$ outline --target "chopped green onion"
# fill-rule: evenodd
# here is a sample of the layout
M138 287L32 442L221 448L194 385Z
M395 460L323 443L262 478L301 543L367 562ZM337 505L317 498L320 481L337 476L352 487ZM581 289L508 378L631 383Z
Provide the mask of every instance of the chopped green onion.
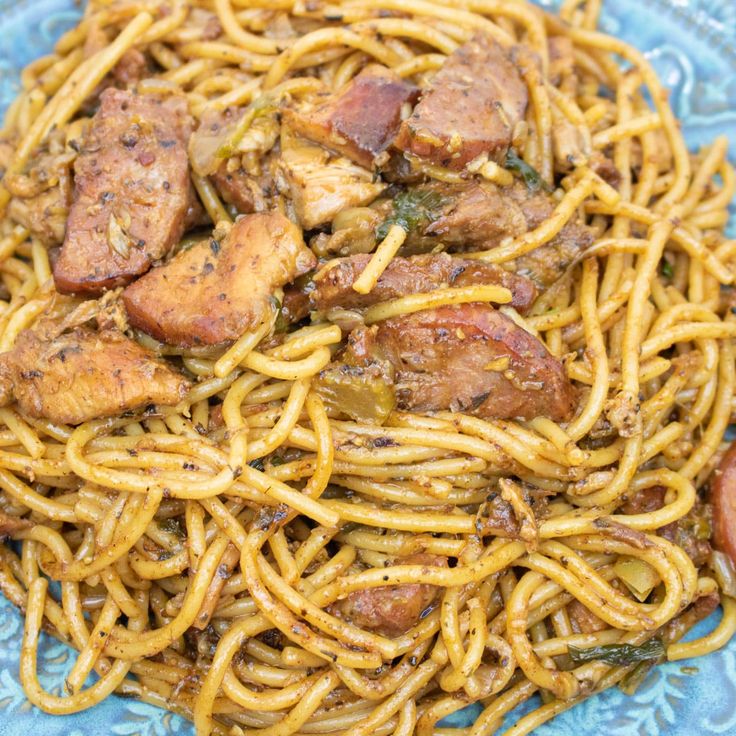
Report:
M437 192L432 190L412 189L399 193L393 201L393 213L382 222L376 230L376 236L378 240L384 240L393 225L399 225L408 233L417 228L422 221L429 221L433 220L432 211L441 207L445 199Z
M521 177L528 189L533 192L539 191L541 189L549 193L554 190L544 181L539 173L519 156L513 148L510 148L507 154L505 162L505 168Z
M663 643L659 638L654 638L640 646L625 644L613 644L583 649L570 645L567 651L574 664L580 664L592 661L600 661L613 665L628 665L640 662L659 659L665 655L665 648Z
M664 277L671 280L674 275L674 270L672 265L668 261L664 260L661 267L661 271Z
M274 333L279 334L288 332L290 324L287 318L284 316L281 302L276 297L272 297L272 301L274 308L276 311L276 317L274 323Z

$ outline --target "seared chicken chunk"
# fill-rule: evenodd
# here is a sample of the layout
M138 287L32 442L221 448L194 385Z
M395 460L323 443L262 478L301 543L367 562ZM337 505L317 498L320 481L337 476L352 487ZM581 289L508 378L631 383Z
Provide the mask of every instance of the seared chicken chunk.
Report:
M3 180L3 185L12 196L7 211L9 217L25 227L46 246L51 247L60 244L64 239L67 218L72 199L72 185L71 166L74 159L74 153L64 149L63 142L53 135L46 146L34 154L27 172L23 174L6 174Z
M372 173L344 158L331 159L330 155L324 148L295 137L289 131L282 133L279 188L291 201L296 216L304 229L309 230L329 222L342 210L368 204L381 194L387 185L375 180Z
M235 340L250 328L255 327L266 316L274 291L315 266L316 259L304 244L300 229L279 213L249 215L237 220L222 242L214 239L201 242L178 254L168 263L154 269L123 291L123 298L131 323L161 341L181 346L212 345Z
M325 310L333 307L356 308L366 307L379 302L416 293L422 293L445 287L458 287L487 284L496 284L509 289L512 294L512 306L522 313L528 310L536 297L536 289L532 282L494 265L441 253L435 254L393 258L369 294L360 294L352 288L355 281L371 261L371 254L360 254L339 260L325 272L321 272L318 280L309 283L304 290L308 297L308 309Z
M388 147L395 137L402 120L402 112L408 113L418 97L419 90L385 67L373 63L367 67L338 92L317 96L316 105L313 100L308 101L309 108L296 110L290 109L285 111L285 120L297 134L348 157L361 166L371 168L374 158Z
M436 308L379 322L376 332L366 332L365 339L374 340L382 355L387 357L396 369L396 388L399 408L423 412L449 409L488 418L531 418L545 416L557 421L570 420L576 405L576 395L560 361L551 355L539 340L503 314L484 304L466 304ZM369 343L362 351L368 355L373 351Z
M55 423L76 424L95 419L117 415L152 404L175 405L184 397L189 386L184 377L120 332L111 328L97 332L85 327L79 327L67 333L51 337L28 329L20 334L13 349L0 356L0 404L8 404L14 397L23 412L31 416L48 419Z
M106 289L126 284L149 268L153 262L165 256L182 236L190 203L190 184L186 145L191 126L186 100L177 96L159 97L109 89L101 94L101 107L93 119L91 130L75 163L75 192L63 246L54 268L56 287L60 292L98 294Z
M389 637L398 637L419 623L422 618L432 611L438 598L439 590L437 586L426 584L400 584L373 588L352 592L344 599L332 605L333 613L359 627ZM441 567L447 567L447 558L423 553L419 553L393 560L395 565L417 565Z
M450 55L432 81L431 87L418 104L410 117L403 122L395 144L400 149L440 166L458 170L483 153L501 163L510 145L515 127L524 117L528 101L527 88L509 54L496 42L484 34L478 34Z

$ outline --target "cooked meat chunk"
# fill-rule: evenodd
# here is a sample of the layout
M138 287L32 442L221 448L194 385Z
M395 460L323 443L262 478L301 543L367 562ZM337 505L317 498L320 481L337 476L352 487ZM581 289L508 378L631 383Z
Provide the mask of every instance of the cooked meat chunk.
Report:
M689 513L677 521L657 529L656 533L681 547L691 558L698 567L706 562L711 551L710 540L713 527L715 531L716 545L720 543L718 505L709 506L698 499ZM655 486L638 491L620 507L623 514L647 514L662 508L665 504L666 489L661 486Z
M574 632L588 634L597 632L608 628L608 624L587 608L579 600L574 600L567 606L567 610L572 626Z
M565 374L562 364L548 352L539 340L501 313L484 304L466 304L438 308L390 319L379 324L375 337L376 343L396 368L397 401L400 408L422 412L451 409L487 418L532 418L544 415L556 421L570 420L576 405L576 393Z
M348 157L361 166L371 168L375 157L389 146L396 135L403 117L407 116L420 91L385 67L373 64L367 67L337 93L327 93L317 96L316 103L310 101L310 108L297 110L290 109L285 111L285 120L297 134Z
M656 533L672 542L683 549L692 560L696 567L700 567L706 563L712 550L710 543L713 524L713 510L711 506L697 499L693 507L687 515L677 521L658 529Z
M209 176L224 201L232 205L243 215L264 209L264 185L260 161L271 149L278 138L279 126L274 115L257 117L234 148L233 144L244 110L229 109L225 111L209 110L205 112L196 131L190 136L188 150L193 170L201 176ZM242 154L253 155L256 163L246 168Z
M448 286L459 287L481 284L495 284L508 288L512 294L512 305L522 314L530 308L536 297L536 289L532 282L494 265L475 260L465 259L443 254L413 256L408 258L396 257L389 264L370 293L361 295L352 288L355 281L371 260L371 254L362 254L339 260L317 280L306 287L311 309L325 310L338 306L346 308L359 308L383 301L411 294L427 292Z
M282 136L282 151L279 166L279 188L290 200L297 218L304 229L309 230L329 222L343 209L370 204L385 188L385 184L375 181L371 172L344 158L330 159L329 153L320 146L316 146L285 132Z
M0 509L0 540L8 537L19 531L29 528L32 524L29 520L11 515Z
M332 608L335 614L358 627L389 637L399 637L414 626L431 611L435 604L439 593L437 586L425 584L400 584L373 588L351 592L345 599L334 604ZM415 565L447 567L447 558L422 553L394 559L394 565Z
M184 377L120 332L111 329L97 332L85 327L79 327L69 332L49 339L29 329L21 333L11 351L0 355L0 398L7 404L14 396L22 411L33 417L43 417L56 423L77 424L94 419L116 415L151 404L176 405L184 396L189 386Z
M240 166L229 169L227 163L223 163L211 177L212 181L225 202L236 207L239 213L244 214L253 213L256 209L256 204L260 196L260 191L258 185L250 175Z
M544 192L532 192L523 184L518 182L510 187L499 188L489 183L472 184L459 187L444 185L435 188L441 203L433 215L434 219L425 226L420 236L435 238L454 250L468 250L489 249L498 246L505 237L517 237L539 226L552 215L555 205L554 200ZM551 241L510 263L504 265L517 273L528 277L541 287L548 286L556 281L579 254L592 244L594 237L592 231L577 218L567 223Z
M655 486L640 490L626 500L620 509L622 513L630 515L635 514L649 513L657 510L663 507L666 493L666 489L661 486Z
M166 264L156 268L124 290L123 298L131 324L164 342L181 346L212 345L235 340L265 317L275 290L313 268L316 262L312 253L305 246L299 229L285 217L277 213L249 215L237 220L221 243L214 239L201 242L178 254Z
M186 101L178 96L159 97L109 89L101 95L101 107L94 117L91 130L75 163L75 191L63 247L54 268L55 285L60 292L98 294L106 289L126 284L149 269L153 261L164 257L183 234L185 219L190 202L190 184L186 146L191 124Z
M127 51L113 69L113 75L116 81L124 87L132 87L147 75L147 61L145 55L138 49L132 48Z
M451 54L435 76L429 89L409 117L402 124L395 144L398 148L427 160L433 164L460 170L471 160L482 154L487 154L498 162L502 162L511 143L514 128L524 117L528 100L527 88L507 52L493 40L484 34L479 34Z
M432 187L432 191L439 197L440 206L432 213L435 218L424 228L422 235L434 237L449 246L468 249L475 247L489 248L499 244L504 238L521 235L529 229L524 213L518 202L527 188L520 184L502 189L490 183L482 182L459 186L441 185Z
M231 201L227 196L238 194L232 186L240 186L239 179L245 176L256 174L257 161L271 150L278 139L280 128L276 112L272 111L257 115L245 131L239 130L246 110L241 108L230 108L224 111L216 110L206 110L203 114L198 126L189 139L188 151L193 170L200 176L212 176L214 182L227 201ZM241 154L248 154L254 159L253 164L247 172L242 167ZM220 189L221 177L235 172L239 175L226 185L224 190Z
M736 443L733 443L723 457L718 467L713 473L710 484L710 499L713 511L713 538L715 547L728 555L736 565Z
M99 90L112 85L124 88L133 86L145 76L147 71L147 61L145 56L138 48L130 48L125 52L106 79L100 85ZM111 42L107 31L101 23L93 20L89 25L88 31L83 50L85 59L90 57L107 47ZM95 94L95 98L99 95Z
M71 166L74 159L74 154L64 150L63 143L54 136L45 147L33 156L29 169L23 174L7 174L3 180L4 186L12 196L7 211L9 217L25 227L44 244L49 247L57 245L63 241L66 228L66 221L72 199L72 185Z

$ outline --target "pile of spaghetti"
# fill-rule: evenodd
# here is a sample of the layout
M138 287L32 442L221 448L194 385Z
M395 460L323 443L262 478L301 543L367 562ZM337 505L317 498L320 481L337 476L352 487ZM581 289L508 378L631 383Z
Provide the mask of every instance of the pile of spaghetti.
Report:
M566 0L558 18L518 0L90 0L81 23L27 69L0 136L0 532L0 589L26 616L20 674L29 701L51 714L78 712L117 692L165 707L194 721L198 734L454 734L441 720L473 703L477 720L457 733L491 735L514 707L539 693L539 706L506 732L520 736L592 694L617 684L630 693L655 664L714 651L736 631L735 525L729 495L736 458L723 440L734 410L736 320L730 307L736 245L723 234L736 183L724 139L689 154L661 84L643 55L595 29L601 1ZM58 695L44 690L35 674L41 628L80 651ZM683 644L680 638L720 604L725 614L711 634Z

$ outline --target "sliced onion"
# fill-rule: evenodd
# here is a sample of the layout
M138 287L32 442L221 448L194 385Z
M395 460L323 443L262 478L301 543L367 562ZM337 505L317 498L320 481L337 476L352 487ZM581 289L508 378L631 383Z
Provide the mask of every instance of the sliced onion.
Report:
M711 554L710 559L710 565L713 569L716 580L723 593L731 597L736 597L736 567L730 557L722 552L714 550Z
M619 578L641 603L645 601L654 587L660 583L660 577L654 568L644 561L634 557L623 556L614 564L614 571Z

